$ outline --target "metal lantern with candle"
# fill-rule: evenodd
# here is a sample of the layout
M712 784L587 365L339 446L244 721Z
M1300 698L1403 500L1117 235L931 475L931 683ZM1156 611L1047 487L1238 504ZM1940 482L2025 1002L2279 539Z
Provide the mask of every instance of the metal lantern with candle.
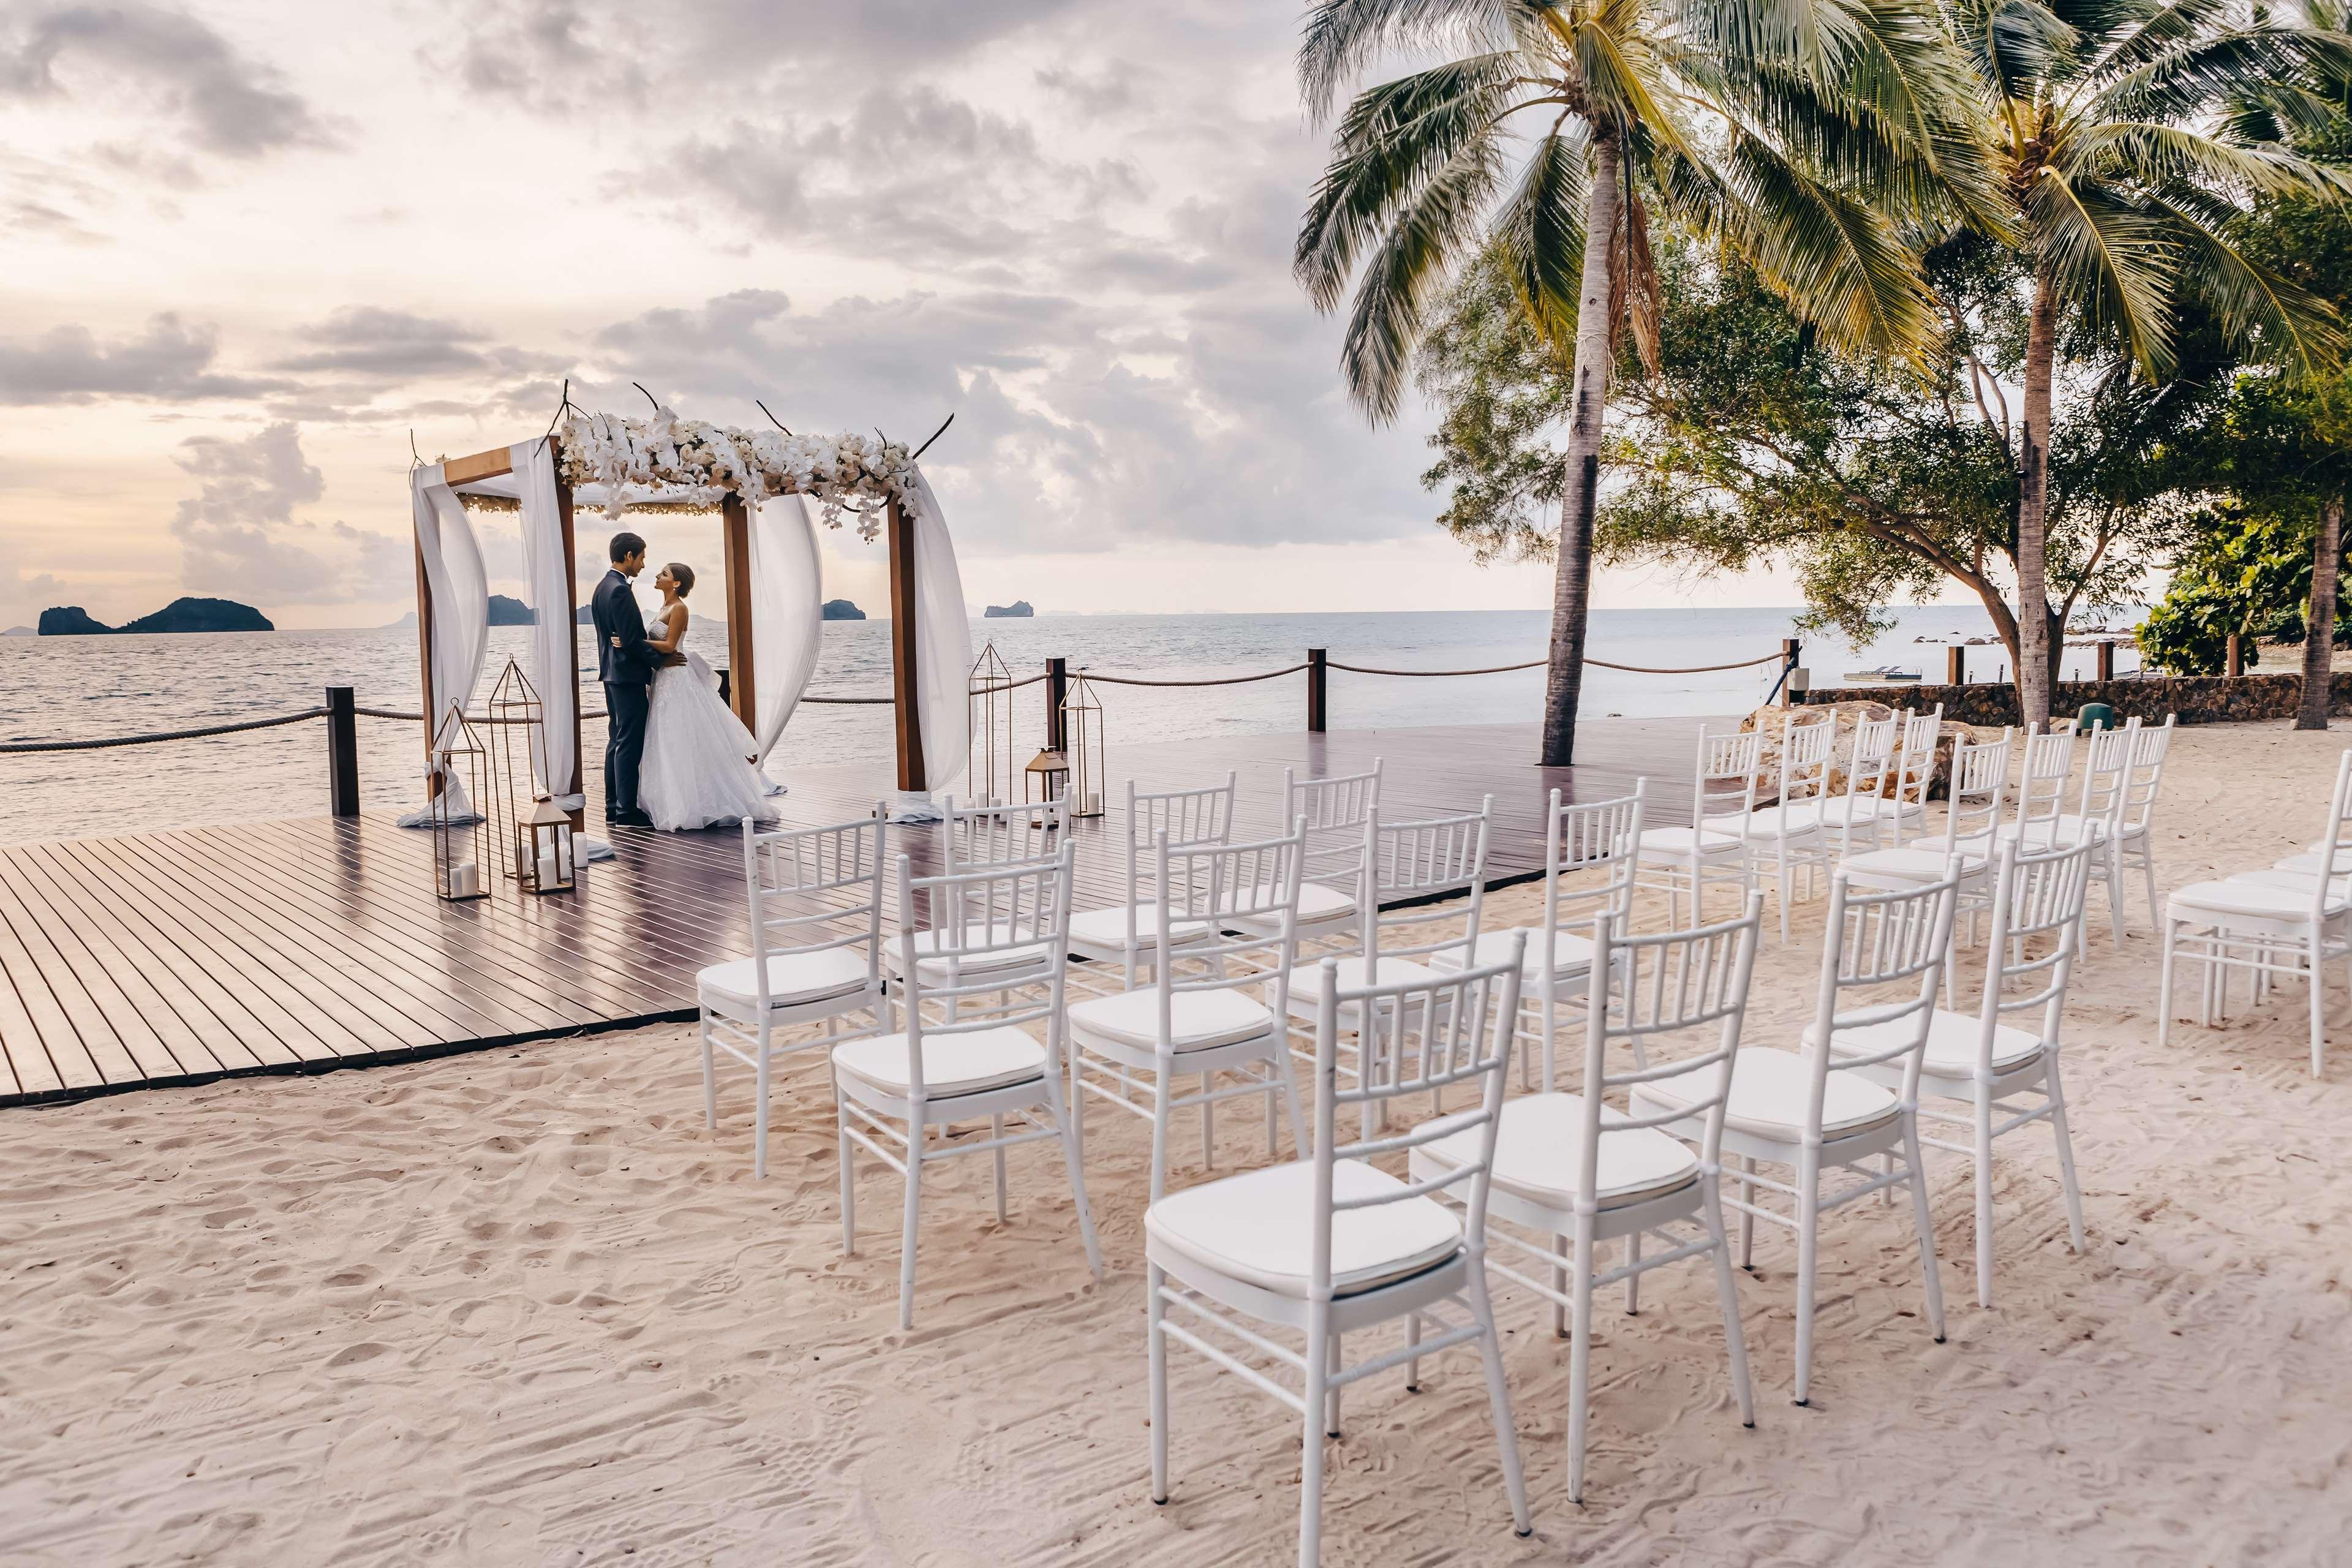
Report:
M522 828L527 853L526 867L520 879L525 891L536 895L570 891L575 887L576 862L574 838L569 814L544 796L538 798Z
M1067 795L1070 772L1068 761L1062 752L1049 748L1037 752L1024 771L1024 804L1037 804L1063 799Z
M1105 797L1103 715L1094 687L1082 668L1074 677L1063 705L1062 730L1067 762L1067 787L1070 795L1069 816L1073 818L1097 817L1103 816Z
M494 686L488 708L493 795L484 806L492 840L507 846L505 874L520 882L528 879L530 835L520 802L538 796L538 782L544 772L544 711L540 697L516 660L510 658Z
M1010 804L1013 758L1013 714L1010 670L991 641L969 671L967 784L973 805L992 805Z
M436 894L445 900L461 901L487 897L488 889L483 860L493 840L486 837L484 817L477 804L492 793L488 757L479 735L457 705L452 703L436 731L433 764L427 774Z

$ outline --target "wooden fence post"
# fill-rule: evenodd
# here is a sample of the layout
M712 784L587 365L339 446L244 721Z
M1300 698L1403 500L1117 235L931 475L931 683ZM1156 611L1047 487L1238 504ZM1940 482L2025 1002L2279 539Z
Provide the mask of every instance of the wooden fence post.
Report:
M2115 665L2116 643L2113 639L2103 639L2096 646L2096 680L2103 682L2113 681L2116 678Z
M1327 729L1328 672L1327 649L1310 647L1307 652L1307 730L1312 733L1323 733Z
M2228 634L2226 647L2226 674L2232 678L2242 677L2245 672L2242 638L2239 633Z
M1947 684L1954 686L1963 685L1966 681L1966 646L1956 643L1948 648Z
M341 817L356 816L360 811L354 689L347 686L326 687L329 771L331 815Z
M1066 657L1049 657L1046 661L1045 698L1046 707L1045 750L1062 752L1066 750L1064 709L1067 692L1067 661Z

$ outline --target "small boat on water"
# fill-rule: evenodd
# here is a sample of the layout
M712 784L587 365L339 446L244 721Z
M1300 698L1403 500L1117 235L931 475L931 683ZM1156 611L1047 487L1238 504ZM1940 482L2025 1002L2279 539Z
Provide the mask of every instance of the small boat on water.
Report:
M1865 684L1921 681L1924 673L1917 669L1906 669L1895 665L1888 666L1857 671L1850 670L1844 673L1843 679L1850 684Z

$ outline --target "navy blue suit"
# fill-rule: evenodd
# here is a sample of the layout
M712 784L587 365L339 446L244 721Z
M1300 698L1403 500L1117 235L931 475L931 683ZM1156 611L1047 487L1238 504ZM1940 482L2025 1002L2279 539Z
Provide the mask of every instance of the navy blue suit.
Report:
M604 769L606 819L633 816L640 810L637 795L647 711L649 683L661 655L648 644L642 616L628 579L616 570L610 570L594 589L591 607L599 654L599 673L605 691L609 721Z

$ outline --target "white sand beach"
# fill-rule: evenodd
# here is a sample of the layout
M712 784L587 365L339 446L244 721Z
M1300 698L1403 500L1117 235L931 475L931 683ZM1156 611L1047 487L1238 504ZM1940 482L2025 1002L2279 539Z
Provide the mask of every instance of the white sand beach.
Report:
M994 1222L985 1160L928 1175L915 1331L896 1330L898 1179L869 1166L859 1256L840 1254L831 1096L814 1052L777 1089L772 1179L751 1179L748 1074L723 1080L719 1131L704 1130L692 1029L677 1026L318 1078L254 1079L0 1113L0 1553L7 1564L1193 1563L1286 1562L1296 1547L1299 1431L1288 1412L1183 1352L1174 1352L1172 1500L1149 1500L1141 1234L1149 1131L1126 1118L1089 1117L1088 1175L1109 1275L1090 1280L1052 1149L1016 1151L1012 1222ZM1965 1163L1929 1160L1951 1333L1930 1342L1905 1210L1858 1204L1826 1221L1812 1406L1791 1406L1793 1242L1768 1227L1740 1287L1759 1406L1753 1432L1734 1413L1712 1280L1703 1263L1646 1275L1640 1316L1598 1312L1587 1502L1565 1495L1566 1357L1545 1306L1506 1286L1497 1298L1537 1532L1513 1539L1475 1360L1452 1352L1409 1394L1396 1374L1351 1391L1326 1489L1325 1558L1331 1563L2323 1563L2352 1561L2351 1003L2337 997L2328 1077L2308 1078L2300 992L2154 1048L2158 949L2143 907L2119 955L2095 889L2089 953L2069 1009L2065 1059L2090 1243L2072 1254L2048 1139L2030 1131L2000 1144L1997 1308L1975 1306ZM2346 739L2263 724L2182 731L2158 824L2161 886L2267 863L2314 837ZM1750 1041L1788 1044L1812 1001L1822 903L1801 905L1798 939L1762 951ZM1264 1158L1255 1115L1222 1122L1223 1162ZM1538 895L1522 887L1490 900L1493 924L1532 918ZM1189 1129L1173 1182L1200 1175Z

